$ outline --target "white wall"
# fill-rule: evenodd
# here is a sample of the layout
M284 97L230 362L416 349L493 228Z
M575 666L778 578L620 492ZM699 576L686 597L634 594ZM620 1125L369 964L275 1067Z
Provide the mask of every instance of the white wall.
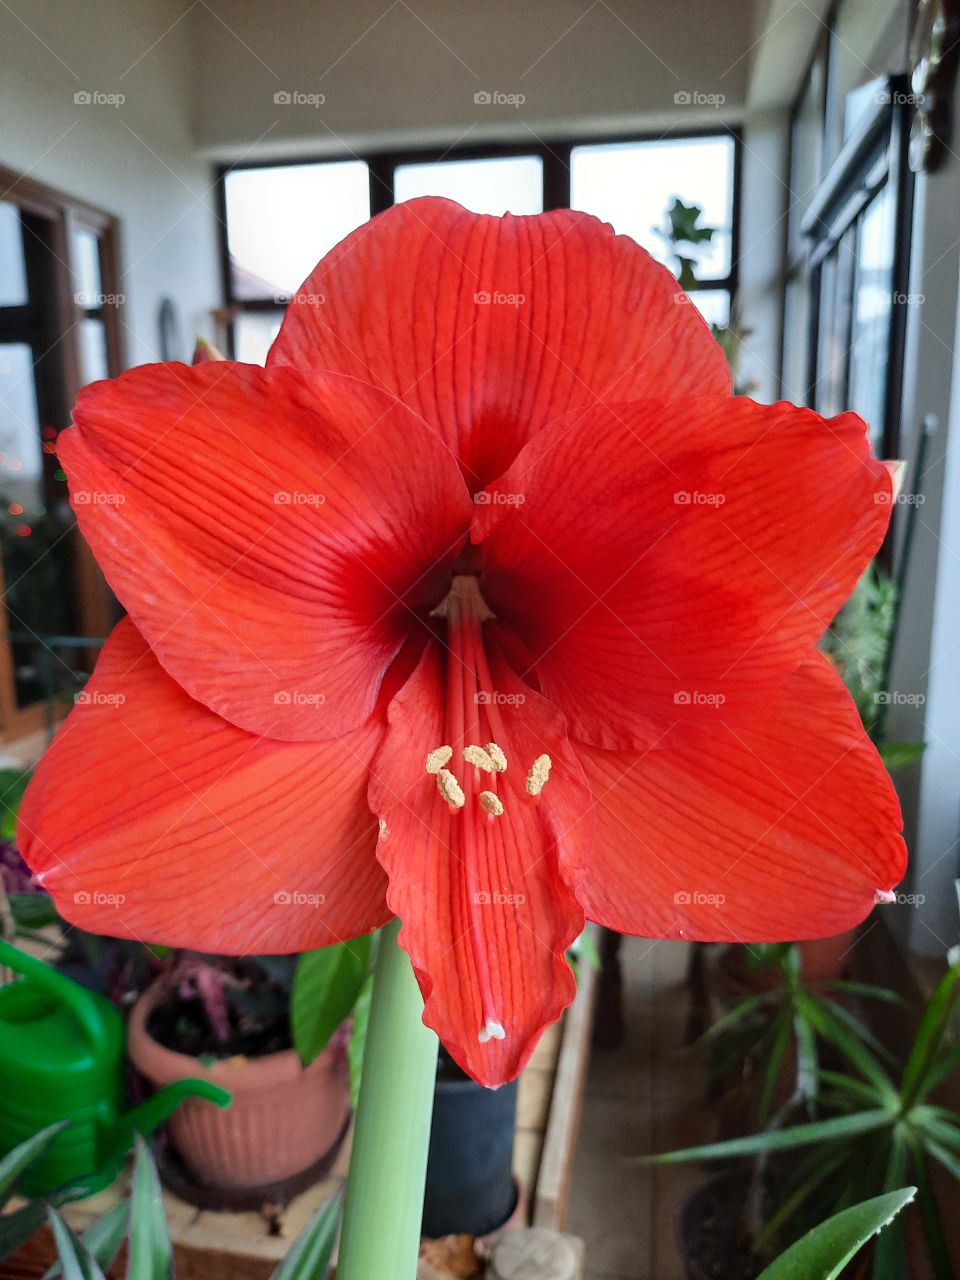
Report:
M319 4L314 0L287 0L282 6L251 0L217 4L217 16L201 5L194 14L199 66L193 110L197 142L210 154L291 153L439 140L449 144L509 136L527 140L670 123L709 123L738 113L745 93L753 0L687 0L681 5L648 0L487 0L483 3L452 3L448 0L366 0ZM475 104L474 95L481 90L525 97L520 106ZM326 96L322 106L274 104L277 91ZM676 93L723 97L722 105L675 103Z
M194 150L188 116L188 86L193 73L186 0L87 0L82 4L51 0L13 0L0 8L0 163L113 213L121 219L121 258L126 354L130 364L157 359L156 312L161 296L175 298L188 350L195 332L210 333L208 312L220 299L211 168ZM75 103L74 94L86 91L125 96L121 106Z

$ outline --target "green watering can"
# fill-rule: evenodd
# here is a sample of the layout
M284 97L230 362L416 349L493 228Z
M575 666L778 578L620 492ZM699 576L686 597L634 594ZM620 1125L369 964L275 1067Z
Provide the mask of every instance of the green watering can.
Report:
M64 1186L83 1187L89 1195L109 1185L119 1172L136 1131L149 1134L187 1097L201 1097L226 1108L232 1100L229 1092L200 1079L186 1079L169 1085L132 1110L124 1110L124 1024L121 1014L106 998L75 983L46 964L0 940L0 964L23 976L0 988L0 1157L49 1124L66 1120L71 1123L54 1138L46 1154L20 1179L21 1190L28 1196L41 1195Z

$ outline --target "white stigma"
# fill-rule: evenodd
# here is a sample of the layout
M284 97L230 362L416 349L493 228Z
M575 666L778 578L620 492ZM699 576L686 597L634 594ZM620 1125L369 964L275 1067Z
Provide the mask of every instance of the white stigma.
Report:
M545 753L536 758L527 776L525 785L527 794L531 796L536 796L540 794L549 778L552 765L551 757Z
M879 904L890 904L897 901L897 897L896 893L890 890L885 890L877 889L875 892L875 902Z
M504 807L498 796L495 793L485 790L480 792L478 797L479 803L486 813L492 817L496 817L502 815L504 811Z
M478 1034L478 1039L481 1044L485 1044L492 1039L503 1040L506 1038L506 1033L501 1023L495 1019L488 1018Z
M459 809L464 807L465 803L464 793L459 783L452 773L446 769L442 768L437 773L437 783L440 794L452 808Z
M449 762L453 755L453 748L447 745L443 745L430 752L427 756L425 765L427 773L432 774L438 774L443 767Z

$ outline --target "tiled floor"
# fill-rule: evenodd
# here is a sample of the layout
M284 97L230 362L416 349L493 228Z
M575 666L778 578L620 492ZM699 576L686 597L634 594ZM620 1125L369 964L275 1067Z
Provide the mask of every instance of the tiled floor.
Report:
M675 1244L676 1213L685 1194L703 1179L698 1166L648 1169L635 1161L637 1156L702 1141L710 1136L709 1111L703 1100L704 1080L695 1055L682 1047L689 1002L684 981L688 944L625 939L622 948L627 1038L617 1051L593 1050L585 1095L566 1229L586 1240L587 1280L685 1280Z

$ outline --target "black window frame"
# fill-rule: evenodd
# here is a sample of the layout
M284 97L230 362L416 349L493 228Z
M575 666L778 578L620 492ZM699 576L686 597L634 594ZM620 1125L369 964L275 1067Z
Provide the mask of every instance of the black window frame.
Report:
M536 156L543 164L543 212L570 208L570 158L574 148L635 143L652 143L714 137L730 138L733 143L733 174L731 212L731 241L729 271L723 276L697 279L696 291L725 291L729 298L729 313L732 317L739 284L740 227L743 156L742 130L736 125L722 124L715 126L607 134L550 142L534 139L515 142L355 151L349 150L251 160L221 165L216 168L216 193L219 228L221 287L224 303L221 318L221 339L230 358L236 357L235 319L240 313L283 314L284 307L273 299L238 299L233 296L227 230L226 178L232 172L359 160L368 164L371 218L394 205L396 168L410 164Z

